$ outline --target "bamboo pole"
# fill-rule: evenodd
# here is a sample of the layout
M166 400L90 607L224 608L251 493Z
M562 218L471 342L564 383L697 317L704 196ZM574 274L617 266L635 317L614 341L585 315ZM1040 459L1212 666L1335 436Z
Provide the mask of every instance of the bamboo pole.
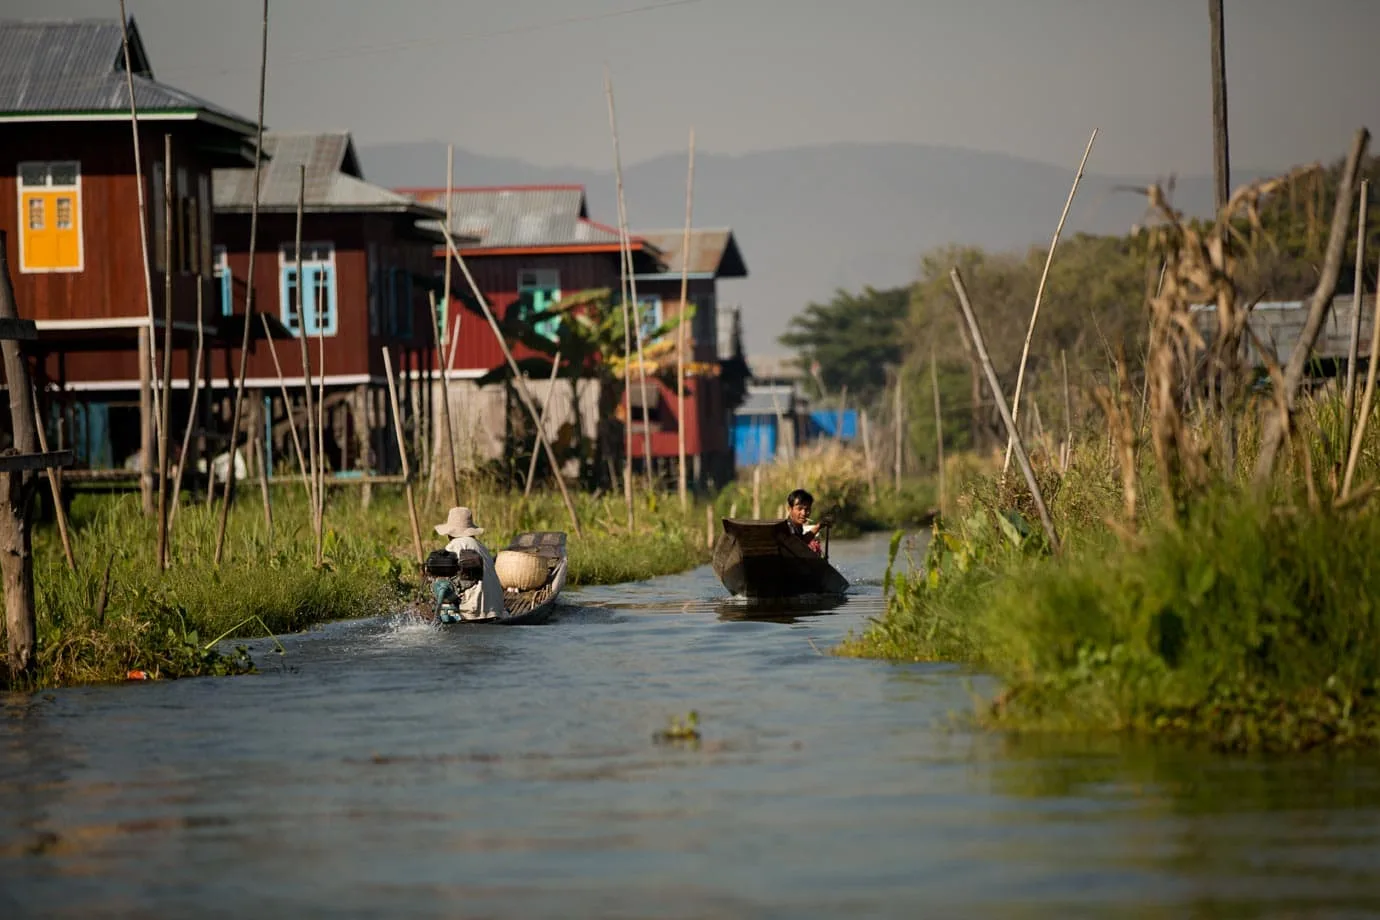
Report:
M622 211L623 201L621 168L616 168L615 173L619 220L620 270L620 293L624 326L624 346L625 368L624 375L625 445L625 456L623 480L628 528L630 533L634 528L632 461L632 427L631 366L633 311L629 304L629 291L630 273L622 229ZM618 162L616 124L610 73L605 66L605 84L611 132L614 138L616 167Z
M713 516L714 510L712 505L706 505L706 548L712 550L714 546L715 538L713 522Z
M36 665L36 626L31 525L31 501L34 479L27 471L0 472L0 579L3 583L8 659L11 678L18 678L31 673ZM37 445L32 385L27 363L18 340L0 339L0 350L8 392L14 450L21 454L32 453ZM18 310L9 272L5 231L0 228L0 319L18 320Z
M266 316L260 313L260 317L273 364L279 380L281 394L284 400L288 425L302 478L302 482L309 505L314 502L314 485L310 477L308 461L305 456L295 420L295 414L286 385L284 373L278 357ZM308 416L308 426L310 429L310 416Z
M172 135L166 132L164 150L164 295L163 312L164 318L162 367L160 378L161 397L157 403L159 423L158 432L158 510L157 555L160 571L168 569L168 523L169 517L168 496L168 427L170 422L173 309L172 233L173 223L173 176Z
M931 341L930 356L930 372L932 388L936 429L938 496L939 508L944 509L946 498L946 489L942 406L937 376L937 365L934 347Z
M1061 452L1061 472L1066 472L1071 451L1072 436L1071 417L1072 419L1071 403L1066 356L1066 350L1060 349L1064 412L1064 420L1065 434L1063 448ZM1144 403L1143 401L1141 415L1143 421L1145 413ZM1144 392L1148 395L1148 386Z
M1253 478L1256 488L1263 488L1272 476L1277 453L1288 433L1291 417L1295 407L1296 394L1306 363L1329 312L1341 267L1352 204L1356 191L1357 179L1369 145L1370 135L1367 129L1361 128L1356 133L1342 173L1332 219L1325 259L1316 289L1310 301L1308 315L1284 371L1282 411L1267 414Z
M460 269L470 287L503 354L516 383L524 384L515 387L521 400L534 421L539 422L539 416L523 381L517 364L487 300L483 294L463 258L456 247L448 226L444 231L448 253ZM583 536L576 509L563 477L557 472L555 478L577 538ZM560 468L553 450L543 431L538 427L538 435L553 471L559 471Z
M141 149L138 125L138 110L135 98L130 46L129 23L125 0L119 0L122 35L122 49L130 111L139 222L142 263L146 300L148 330L151 344L148 359L150 379L157 375L156 355L152 348L152 338L155 333L155 314L147 223L148 223L145 183L142 167ZM154 417L158 418L157 403L154 403ZM165 226L165 233L171 233L171 228Z
M904 423L903 380L904 375L902 366L898 366L896 377L895 402L895 431L894 435L895 445L894 472L894 490L900 493L903 468Z
M423 547L421 539L413 482L406 450L401 448L404 438L400 408L391 356L389 349L385 346L381 348L383 354L393 415L395 434L400 446L400 452L411 528L418 565L424 562Z
M1214 155L1214 212L1219 213L1227 205L1230 194L1230 166L1228 140L1228 125L1223 18L1223 0L1208 0L1210 27L1212 82L1212 108Z
M150 373L150 363L147 359L152 352L151 334L147 328L137 329L137 341L139 373L139 433L140 437L139 460L139 480L141 500L141 513L150 519L157 513L154 496L153 469L154 444L153 437L155 413L153 407L153 378Z
M752 511L754 520L761 520L761 497L760 493L761 479L761 468L759 464L753 468L752 502L753 500Z
M693 193L695 136L693 126L689 134L689 145L685 221L682 248L682 265L680 295L680 321L677 328L677 336L678 474L678 491L682 514L688 510L688 489L686 463L685 411L685 355L687 340L685 328L688 308L688 275L693 207Z
M443 365L440 370L443 421L442 426L446 442L448 461L453 494L453 505L458 507L461 503L458 468L450 409L448 378L449 365ZM436 318L440 315L434 294L429 293L432 322L432 340L439 362L443 356L442 343L436 338L435 329ZM450 269L451 261L447 258L446 263L447 276Z
M613 146L619 223L620 241L623 252L623 262L634 320L632 328L637 352L639 385L644 407L643 441L646 487L649 492L653 489L652 464L652 446L650 426L645 422L647 389L641 320L631 246L631 241L625 201L621 167L621 158L611 78L606 65L605 70L605 87L608 100L609 117ZM628 464L630 469L631 451Z
M60 539L69 571L76 573L77 566L70 537L68 520L62 500L61 489L55 468L49 467L45 470L54 504ZM30 385L35 419L35 429L39 450L44 453L49 452L45 426L40 411L36 388L31 381Z
M1019 418L1019 404L1022 396L1029 352L1049 273L1055 252L1097 135L1098 131L1094 129L1086 146L1049 247L1038 286L1035 300L1022 349L1014 395L1014 402L1011 408L1013 420ZM1003 465L1002 478L1004 479L1011 459L1013 439L1008 437Z
M1351 321L1344 400L1345 424L1345 439L1343 443L1349 446L1355 421L1354 416L1356 389L1356 377L1355 370L1359 357L1359 342L1363 304L1364 264L1369 184L1368 180L1363 178L1360 184L1357 207L1357 228L1354 279L1353 315Z
M168 527L170 534L173 527L180 504L180 496L190 445L192 431L196 423L201 384L201 370L204 353L204 276L198 273L197 285L196 347L193 374L191 381L191 400L181 445L169 512Z
M547 398L542 407L538 428L539 434L544 431L544 425L547 413L553 400L560 363L560 352L558 351L553 359L551 375L549 382ZM523 496L524 502L530 495L535 474L540 444L539 438L534 440ZM553 470L553 475L559 476L559 470Z
M996 403L998 411L1014 446L1016 459L1025 479L1051 547L1056 554L1060 552L1060 540L1042 495L1027 453L1019 435L1012 413L1002 393L999 380L990 358L959 269L955 267L950 270L951 281L957 294L961 310Z
M263 0L257 129L255 150L254 193L251 210L246 302L238 375L233 403L228 450L227 472L213 561L217 567L222 562L229 509L235 478L235 452L239 429L247 370L254 302L255 274L259 203L261 183L268 26L268 0Z
M316 320L318 335L318 387L316 407L317 415L317 433L316 438L318 458L317 466L315 536L316 562L318 567L324 564L324 520L325 490L325 425L324 394L326 370L324 340L324 285L317 284L316 289ZM307 330L304 323L302 330L304 336Z
M461 502L458 467L456 458L453 425L450 413L448 375L453 357L453 344L450 339L450 313L452 274L452 261L447 257L443 270L444 298L445 307L440 340L437 344L438 361L444 352L448 357L441 368L442 394L442 406L444 414L444 425L453 491L454 505L459 506ZM445 218L447 229L451 228L453 216L453 143L447 147L447 180L445 204ZM454 339L458 341L458 328ZM452 348L443 347L449 344Z
M1380 310L1377 310L1377 316L1373 318L1373 325L1365 386L1358 420L1350 442L1348 456L1340 498L1344 501L1350 494L1354 475L1372 409L1375 390L1377 369L1377 357L1380 357Z
M297 336L302 368L307 437L308 498L314 537L318 512L317 483L318 454L314 421L315 413L314 396L311 385L311 366L306 329L306 292L302 246L305 208L305 164L298 164L298 193L294 236L295 250L298 332ZM281 382L283 377L274 346L270 340L274 363L279 372ZM295 415L289 402L289 413L293 420L294 439L296 436ZM267 335L268 327L265 319L264 326Z
M273 536L273 517L267 465L271 450L271 446L265 434L265 419L264 396L262 391L256 390L257 395L254 402L254 409L251 414L253 433L249 439L257 470L263 506L266 530L271 545Z

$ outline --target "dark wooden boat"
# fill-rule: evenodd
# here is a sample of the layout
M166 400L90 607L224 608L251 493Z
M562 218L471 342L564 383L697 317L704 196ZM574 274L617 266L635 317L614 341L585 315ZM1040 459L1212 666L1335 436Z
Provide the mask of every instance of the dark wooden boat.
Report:
M750 598L784 598L811 595L843 595L850 584L828 561L812 552L801 539L790 531L787 521L739 520L724 518L722 522L723 531L716 541L712 561L713 570L728 591L735 595Z
M503 553L519 553L533 558L524 567L532 577L527 588L506 587L503 596L505 615L491 619L465 620L455 614L453 608L445 609L428 588L432 579L451 577L451 570L432 571L423 566L423 578L429 585L424 597L419 597L412 607L414 614L428 620L450 625L530 625L544 623L551 615L566 581L568 563L565 532L524 532L496 554L496 561ZM447 556L454 567L456 556L437 552L443 563Z

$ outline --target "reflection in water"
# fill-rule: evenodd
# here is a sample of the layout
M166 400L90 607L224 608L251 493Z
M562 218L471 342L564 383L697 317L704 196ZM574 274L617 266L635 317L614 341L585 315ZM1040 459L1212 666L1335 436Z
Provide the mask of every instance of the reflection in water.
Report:
M832 547L854 589L827 608L763 609L729 599L708 569L633 585L573 591L549 626L447 629L397 617L336 624L290 639L286 661L261 653L264 674L238 678L81 689L0 701L0 916L183 915L210 913L604 917L823 916L1341 916L1380 908L1372 875L1380 853L1380 765L1375 758L1235 759L1123 740L1011 737L971 732L963 718L991 680L951 665L890 665L821 654L880 611L886 536ZM653 733L694 708L704 737L697 745L655 743Z

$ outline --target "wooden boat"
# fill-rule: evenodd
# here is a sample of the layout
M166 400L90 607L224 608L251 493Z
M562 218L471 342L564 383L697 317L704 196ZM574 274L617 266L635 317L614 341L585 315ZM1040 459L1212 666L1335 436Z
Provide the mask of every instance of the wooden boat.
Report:
M791 532L786 520L764 521L723 518L723 531L715 542L712 561L713 570L728 591L735 595L750 598L784 598L808 595L843 595L850 583L823 558L812 552L800 538Z
M548 620L566 581L568 563L565 532L526 532L519 535L495 556L496 563L508 553L530 557L523 566L509 567L524 569L526 587L505 586L503 599L506 615L491 619L469 620L460 618L452 609L443 612L441 604L428 589L425 609L415 609L420 616L446 624L463 625L497 624L506 625L529 625L542 623ZM424 575L429 579L448 577L451 570L441 573L423 567ZM437 552L436 556L448 557L453 567L455 555Z

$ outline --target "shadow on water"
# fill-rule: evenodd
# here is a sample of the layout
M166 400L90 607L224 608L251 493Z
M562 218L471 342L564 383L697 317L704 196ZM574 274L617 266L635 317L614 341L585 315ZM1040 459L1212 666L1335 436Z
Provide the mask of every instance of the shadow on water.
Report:
M890 664L832 657L827 648L881 612L887 536L833 545L851 592L826 604L772 610L732 600L707 568L630 585L572 590L547 626L444 628L395 616L334 624L288 639L284 662L255 645L263 673L246 677L76 689L0 699L0 916L261 915L659 917L1016 916L1184 917L1361 916L1380 909L1380 760L1373 756L1229 759L1182 747L1106 739L1005 736L973 732L964 718L991 679L950 664ZM656 734L694 709L702 736L690 744L657 743Z

